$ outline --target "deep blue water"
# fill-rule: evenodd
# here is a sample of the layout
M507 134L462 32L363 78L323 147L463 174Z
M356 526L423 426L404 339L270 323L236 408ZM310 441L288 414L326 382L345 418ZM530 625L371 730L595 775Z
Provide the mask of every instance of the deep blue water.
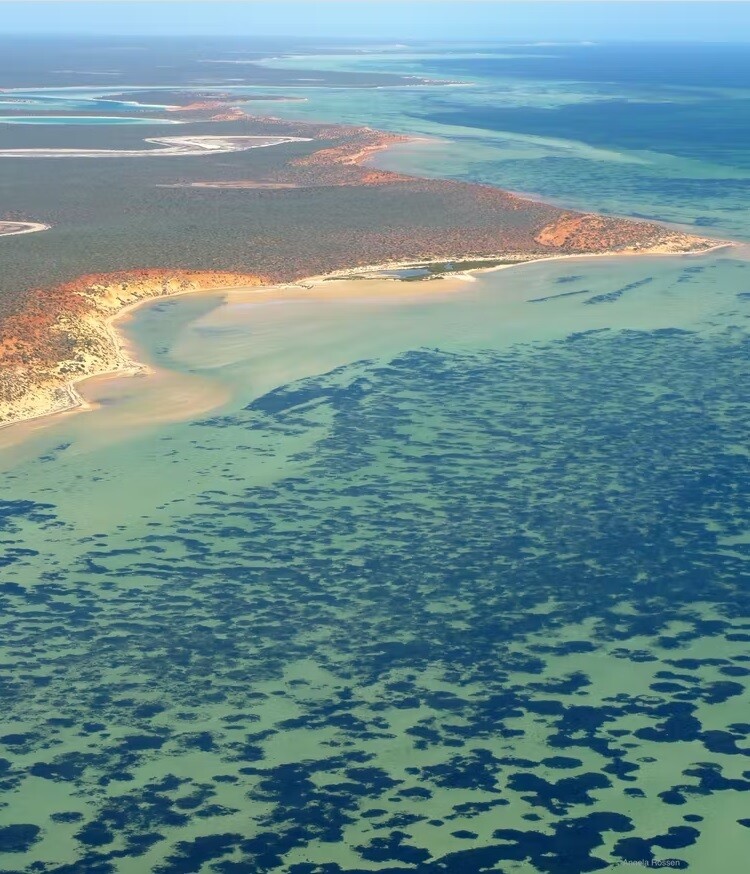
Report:
M750 171L750 52L746 46L628 45L624 46L560 46L523 49L538 57L425 59L418 64L425 72L491 84L493 97L481 102L466 100L463 92L447 90L432 96L423 116L433 122L473 128L479 131L505 132L586 142L590 146L655 153L717 164L729 171ZM554 81L557 89L546 106L533 99L526 105L504 99L503 80ZM746 196L750 179L746 176L732 181ZM565 94L566 85L572 94L584 87L579 100Z
M540 136L584 140L591 145L639 150L666 151L673 155L718 162L750 169L750 151L746 147L750 134L750 100L746 104L747 112L739 112L736 100L707 96L695 98L691 103L665 103L605 96L600 100L551 108L523 107L487 107L474 110L458 106L450 100L435 100L429 118L434 121L495 131L509 131Z
M451 176L538 195L580 209L650 218L710 229L714 235L750 239L747 205L750 192L750 54L744 46L688 45L476 45L423 50L414 45L381 58L376 54L326 59L328 68L389 71L465 84L461 86L382 90L357 106L337 92L308 94L308 103L278 107L285 116L335 119L343 113L348 121L440 138L442 145L429 145L406 162L382 155L377 159L384 168L437 176ZM283 66L300 66L288 60Z
M747 44L664 44L660 43L620 44L609 43L593 45L555 45L522 46L501 45L493 48L500 56L492 58L450 57L450 48L443 59L422 61L424 68L459 79L482 76L537 80L575 81L589 83L605 88L611 84L619 84L697 89L746 87L750 79L750 55ZM488 46L476 46L479 51L485 52Z

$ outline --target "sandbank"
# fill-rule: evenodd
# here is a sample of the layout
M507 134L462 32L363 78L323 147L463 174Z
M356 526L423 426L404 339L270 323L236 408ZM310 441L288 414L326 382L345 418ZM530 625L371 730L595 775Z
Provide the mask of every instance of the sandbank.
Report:
M12 221L0 221L0 236L11 236L38 232L46 230L50 228L49 224L36 222Z

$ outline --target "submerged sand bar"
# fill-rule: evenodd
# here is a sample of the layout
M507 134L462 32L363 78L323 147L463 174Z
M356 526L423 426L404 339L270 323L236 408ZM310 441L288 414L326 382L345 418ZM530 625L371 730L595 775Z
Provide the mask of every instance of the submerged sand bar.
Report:
M50 225L43 223L36 222L10 221L0 221L0 236L8 236L33 233L49 229Z

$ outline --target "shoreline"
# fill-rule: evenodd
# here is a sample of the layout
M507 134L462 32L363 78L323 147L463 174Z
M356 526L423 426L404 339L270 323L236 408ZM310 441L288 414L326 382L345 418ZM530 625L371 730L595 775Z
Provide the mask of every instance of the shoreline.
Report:
M360 267L307 277L296 281L257 285L244 284L184 289L134 300L104 318L101 323L109 341L117 366L86 374L67 381L54 389L58 402L53 402L28 415L9 422L0 423L0 432L48 419L50 425L61 416L97 409L97 405L87 400L77 388L90 380L145 375L155 372L150 365L142 361L121 331L117 329L118 323L125 321L138 310L165 300L198 295L228 295L244 291L260 298L282 291L300 290L308 295L312 289L324 289L329 282L356 280L402 283L406 286L405 293L414 293L424 283L431 287L421 289L425 292L438 290L431 284L450 280L475 281L477 275L547 262L599 258L662 257L679 257L692 258L741 245L732 241L724 241L710 248L691 251L616 251L566 254L518 259L515 263L491 264L461 269L460 262L470 260L463 256L454 260L460 267L412 282L406 282L397 276L377 275L383 271L413 268L446 263L444 259L433 261L400 261ZM489 262L508 259L508 253L493 258L481 258Z
M68 403L43 410L12 422L0 423L0 432L46 419L54 420L67 414L90 411L98 408L96 404L89 402L77 388L90 380L123 377L132 377L154 373L153 366L139 360L123 333L117 330L117 323L126 320L139 308L155 304L166 299L174 299L188 295L220 293L244 287L245 286L231 286L224 289L199 289L180 291L156 297L144 298L132 302L102 320L102 327L111 343L111 347L118 366L83 375L78 378L67 381L59 388L60 394L67 399Z
M432 260L402 260L338 270L301 279L294 283L285 283L286 287L291 285L312 287L332 280L359 279L373 279L400 282L401 277L378 275L386 271L403 270L453 263L457 265L456 269L449 269L431 276L422 277L420 281L429 281L447 278L471 277L475 274L480 274L515 268L539 263L574 259L652 257L697 257L723 249L739 247L743 244L733 241L717 241L715 246L702 249L677 251L666 251L613 250L601 252L581 253L572 253L535 257L519 257L511 263L498 264L493 262L510 260L514 256L509 253L502 253L495 256L478 256L474 258L465 255L454 258L443 258ZM461 262L480 262L487 261L487 266L460 267Z
M285 288L309 289L337 279L404 279L377 274L419 267L428 268L427 280L451 277L465 281L475 280L474 274L545 261L579 258L643 255L698 255L739 244L675 231L659 223L609 217L552 207L557 214L544 217L529 233L526 247L494 252L486 237L467 235L453 240L457 248L465 244L465 253L448 257L449 246L438 247L428 240L424 259L410 256L357 266L356 251L348 252L356 264L306 276L303 271L274 271L242 272L149 267L80 276L64 284L36 291L47 303L48 316L36 334L27 332L22 319L8 337L9 374L14 374L16 389L0 407L0 430L65 413L92 408L76 387L88 379L133 375L149 371L130 351L115 324L142 304L185 294L230 292L249 287L262 294ZM313 124L288 124L280 119L261 117L271 129L265 134L158 138L146 141L167 144L167 149L129 154L163 154L171 148L194 148L200 154L213 154L293 141L324 139L332 128L341 138L339 142L292 160L287 169L288 180L309 185L311 180L325 186L338 185L375 186L408 183L427 188L437 185L449 191L468 189L476 202L499 199L498 216L536 202L495 186L429 179L376 169L371 158L392 146L431 139L340 125L318 129ZM43 362L42 366L23 364L17 349L32 348L61 330L72 344L72 353ZM279 182L287 178L282 174L267 181ZM502 221L493 233L501 236Z
M660 218L654 218L616 213L606 213L607 216L634 223L655 223L679 233L696 235L704 229ZM552 198L548 198L528 192L512 189L506 189L511 193L525 200L537 203L551 205L566 210L576 211L582 208L563 201ZM719 247L726 245L742 245L742 241L733 240L727 241L717 237L705 236L704 239L715 239Z
M677 233L696 236L709 240L714 239L717 243L717 248L732 245L740 246L750 241L736 240L728 241L718 237L704 236L702 228L673 221L666 219L632 215L616 212L597 213L592 214L635 224L657 224L666 229L670 229ZM586 212L586 206L566 200L514 188L499 189L524 201L545 206L552 206L566 212ZM386 146L386 150L405 148L421 143L438 145L449 143L457 143L456 139L421 134L407 135L395 134L403 137L402 141ZM375 160L370 166L387 173L396 172L380 167ZM495 187L492 183L476 182L475 185ZM440 179L444 177L430 176L423 178ZM710 233L710 227L706 229Z

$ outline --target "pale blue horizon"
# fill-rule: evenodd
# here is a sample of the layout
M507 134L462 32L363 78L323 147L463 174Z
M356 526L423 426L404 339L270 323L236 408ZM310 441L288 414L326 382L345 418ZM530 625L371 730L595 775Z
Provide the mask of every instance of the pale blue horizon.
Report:
M488 0L413 0L404 3L351 0L345 2L187 2L176 0L169 2L114 2L54 0L14 0L2 3L0 33L49 35L236 36L393 40L458 40L507 41L522 40L705 41L748 42L750 31L750 3L691 0L590 0L584 2L517 0L511 3Z

